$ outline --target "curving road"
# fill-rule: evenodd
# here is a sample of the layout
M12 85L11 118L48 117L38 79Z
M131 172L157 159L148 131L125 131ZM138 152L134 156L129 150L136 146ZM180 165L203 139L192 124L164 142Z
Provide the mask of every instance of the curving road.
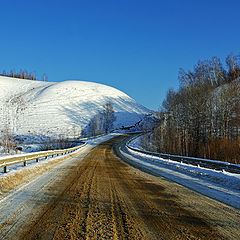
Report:
M15 210L0 223L0 239L129 239L236 239L240 237L239 226L240 215L239 211L217 202L160 177L154 177L130 166L115 155L113 147L127 137L121 135L97 146L84 155L75 156L70 164L63 166L53 173L48 182L32 195L31 199ZM4 213L4 207L0 215Z

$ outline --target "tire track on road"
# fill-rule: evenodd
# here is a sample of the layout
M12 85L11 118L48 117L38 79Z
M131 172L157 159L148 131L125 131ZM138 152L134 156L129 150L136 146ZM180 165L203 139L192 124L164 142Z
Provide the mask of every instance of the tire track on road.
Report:
M84 160L73 166L67 169L63 179L60 180L50 187L49 192L54 194L51 200L42 210L41 214L22 231L18 231L18 239L97 239L130 239L128 240L138 239L227 239L206 221L207 218L203 212L186 209L181 203L176 191L168 192L167 188L177 189L177 184L164 181L160 178L157 183L151 180L149 176L130 166L118 158L114 153L113 147L125 137L118 137L101 144L94 148L85 156ZM186 189L187 195L184 197L191 198L192 191ZM180 191L183 187L179 186Z

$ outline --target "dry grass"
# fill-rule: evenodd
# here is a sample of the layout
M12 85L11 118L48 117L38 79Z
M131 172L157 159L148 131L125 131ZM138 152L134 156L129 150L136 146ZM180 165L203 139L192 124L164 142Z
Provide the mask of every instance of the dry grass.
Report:
M10 172L1 176L0 179L0 196L4 195L5 194L24 183L26 183L35 177L53 168L64 161L68 158L73 158L76 154L77 153L73 153L66 156L58 157L49 161L42 162L23 168L19 170Z

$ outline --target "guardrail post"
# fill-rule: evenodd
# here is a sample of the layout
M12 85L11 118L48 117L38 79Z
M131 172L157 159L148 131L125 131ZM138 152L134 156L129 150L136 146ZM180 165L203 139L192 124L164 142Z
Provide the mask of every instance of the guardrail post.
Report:
M26 165L26 161L23 162L25 168Z
M2 172L7 173L7 167L6 165L3 169L5 170Z

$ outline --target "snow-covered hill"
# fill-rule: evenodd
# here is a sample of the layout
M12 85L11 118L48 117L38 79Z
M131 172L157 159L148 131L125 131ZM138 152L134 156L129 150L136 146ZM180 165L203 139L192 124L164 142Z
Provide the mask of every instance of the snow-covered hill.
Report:
M60 135L67 136L79 136L81 130L85 128L89 121L97 112L102 110L103 105L109 100L113 105L116 117L114 125L115 128L132 125L141 119L145 115L152 112L141 105L124 93L114 88L104 85L91 82L79 81L49 82L35 81L18 79L0 76L0 102L1 120L0 124L1 131L8 123L10 131L15 135L34 136L45 136L56 137Z

